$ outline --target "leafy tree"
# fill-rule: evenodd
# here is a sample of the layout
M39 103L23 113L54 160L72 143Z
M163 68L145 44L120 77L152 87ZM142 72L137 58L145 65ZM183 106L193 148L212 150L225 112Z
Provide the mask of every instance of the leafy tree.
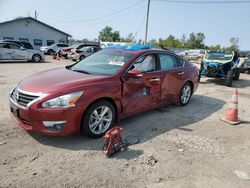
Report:
M195 33L191 33L189 37L186 42L185 47L186 47L190 49L204 49L205 47L204 41L205 39L205 34L200 32L196 34Z
M233 51L238 51L239 49L239 38L232 37L231 39L230 37L230 40L231 46L227 48L230 50Z
M102 29L99 33L99 35L98 39L102 41L115 42L119 42L121 40L120 37L120 32L118 31L113 31L113 29L111 27L107 26L106 27Z
M182 46L182 44L180 40L175 38L173 35L169 35L167 39L166 37L166 39L161 41L159 44L160 47L168 47L177 48L181 48Z
M222 49L220 45L218 43L217 45L213 45L209 46L209 49L212 50L221 50Z
M136 41L134 40L135 38L133 34L134 33L128 33L130 34L126 37L121 39L121 42L124 42L131 43Z
M159 45L159 44L156 39L150 39L152 40L148 41L148 44L153 46L158 47Z

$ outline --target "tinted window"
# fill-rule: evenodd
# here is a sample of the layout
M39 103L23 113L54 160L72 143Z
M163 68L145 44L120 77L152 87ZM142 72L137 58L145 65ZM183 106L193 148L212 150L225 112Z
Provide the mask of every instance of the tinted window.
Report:
M32 45L29 43L24 43L26 42L22 43L22 46L27 49L34 49Z
M1 43L0 44L0 48L8 48L7 44Z
M66 44L59 44L56 46L61 47L68 47L70 45Z
M20 47L14 44L9 44L10 49L20 49Z
M146 56L140 57L140 58L136 60L136 61L133 65L134 67L133 68L142 72L150 72L155 70L156 69L156 65L155 56L153 55L148 55Z
M164 54L159 54L159 55L161 70L165 70L174 69L174 68L183 66L184 62L184 61L172 55Z

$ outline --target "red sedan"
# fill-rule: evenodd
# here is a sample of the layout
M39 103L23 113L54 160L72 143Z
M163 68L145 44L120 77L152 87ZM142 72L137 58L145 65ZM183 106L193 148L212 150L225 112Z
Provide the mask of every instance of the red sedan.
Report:
M182 106L186 105L194 92L198 87L199 71L196 67L182 58L169 51L153 49L147 46L124 46L105 49L75 64L61 68L57 68L37 73L21 81L10 93L10 107L12 116L16 123L26 130L48 135L70 135L81 131L85 134L91 137L101 137L115 123L124 118L172 103Z

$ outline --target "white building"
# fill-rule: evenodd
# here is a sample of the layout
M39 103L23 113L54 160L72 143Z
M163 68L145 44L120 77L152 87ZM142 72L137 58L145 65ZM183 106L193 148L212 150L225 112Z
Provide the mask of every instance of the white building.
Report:
M33 45L34 49L40 49L41 46L46 46L55 43L68 43L70 35L60 30L46 24L42 22L31 17L22 17L24 18L19 18L12 20L0 23L0 40L18 40L30 42Z

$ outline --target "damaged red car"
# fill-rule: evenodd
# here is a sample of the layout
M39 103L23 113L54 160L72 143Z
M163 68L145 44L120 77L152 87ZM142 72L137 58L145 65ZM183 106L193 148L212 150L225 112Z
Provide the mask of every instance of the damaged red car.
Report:
M11 114L15 122L27 131L37 132L42 134L51 135L71 135L81 131L86 135L97 138L103 136L106 131L112 127L115 123L124 118L172 103L182 106L186 105L197 88L199 79L199 70L192 64L184 60L184 59L169 51L158 49L154 49L148 46L134 45L136 46L130 46L110 47L90 56L83 60L72 65L61 68L57 68L37 73L21 81L18 85L14 87L10 93L10 106Z

